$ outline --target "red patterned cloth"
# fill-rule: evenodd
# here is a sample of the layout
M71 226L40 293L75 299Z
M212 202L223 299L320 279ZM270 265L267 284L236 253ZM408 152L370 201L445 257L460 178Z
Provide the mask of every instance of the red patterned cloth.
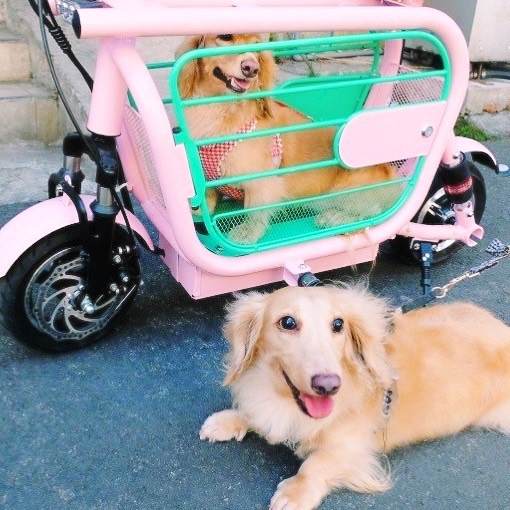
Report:
M227 142L217 143L199 147L199 152L205 176L207 180L215 180L221 178L221 166L227 156L242 140L232 140ZM273 143L271 153L275 169L280 167L283 150L282 140L280 134L273 135ZM244 200L244 190L230 186L220 186L217 190L221 193L237 200ZM237 133L242 134L251 132L255 130L257 123L257 118L253 120L241 128Z

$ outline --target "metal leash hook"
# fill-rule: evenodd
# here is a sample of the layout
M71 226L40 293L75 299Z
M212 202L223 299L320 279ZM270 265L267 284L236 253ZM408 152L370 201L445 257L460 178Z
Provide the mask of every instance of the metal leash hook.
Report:
M489 244L485 251L493 256L490 259L470 269L458 277L452 279L448 283L441 287L437 286L432 288L431 291L435 298L442 299L446 296L450 289L462 281L476 277L486 270L495 266L499 263L499 261L510 256L510 244L504 245L499 239L495 239L489 243Z

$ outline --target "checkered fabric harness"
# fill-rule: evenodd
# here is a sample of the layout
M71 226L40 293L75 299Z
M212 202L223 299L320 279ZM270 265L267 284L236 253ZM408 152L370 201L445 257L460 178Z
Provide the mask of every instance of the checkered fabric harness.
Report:
M242 140L232 140L225 142L212 144L199 147L199 152L205 176L207 180L215 180L221 178L221 166L227 156ZM279 168L282 159L283 149L282 140L280 134L273 135L273 142L271 152L274 168ZM237 188L230 186L220 186L217 191L239 201L244 199L244 193L242 189ZM255 130L257 123L257 119L253 119L239 130L237 133L242 134L249 133Z

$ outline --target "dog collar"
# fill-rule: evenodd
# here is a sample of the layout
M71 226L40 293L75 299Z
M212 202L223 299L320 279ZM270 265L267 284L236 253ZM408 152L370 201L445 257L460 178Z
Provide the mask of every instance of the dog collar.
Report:
M387 435L388 423L390 418L391 406L395 401L398 395L397 390L397 383L399 379L399 376L394 370L391 376L392 382L390 386L386 388L383 394L382 406L382 410L384 418L384 423L382 431L383 445L383 453L386 454L387 448Z

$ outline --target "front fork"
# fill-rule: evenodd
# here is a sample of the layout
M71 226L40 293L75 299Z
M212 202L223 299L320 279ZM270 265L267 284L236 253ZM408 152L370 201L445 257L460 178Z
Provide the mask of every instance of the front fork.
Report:
M97 149L97 157L98 167L96 176L97 190L96 199L91 203L90 207L92 214L92 234L89 238L88 268L86 282L86 292L93 300L100 296L112 283L113 257L112 249L115 224L115 220L120 209L114 199L111 188L119 182L120 167L114 137L101 137L93 135L94 145Z
M86 270L83 281L74 297L75 305L87 313L92 313L96 310L94 304L102 296L122 292L122 283L131 276L122 272L123 258L136 256L136 246L127 246L119 248L119 253L113 254L113 243L116 221L120 208L116 202L112 192L112 187L119 183L121 169L114 137L92 134L88 139L88 144L76 133L70 133L65 137L63 146L64 158L64 168L50 176L48 187L50 198L66 193L77 209L82 239L82 256ZM95 199L90 205L92 221L87 218L86 210L79 196L84 176L80 168L81 158L85 152L97 163L96 176L97 190Z

